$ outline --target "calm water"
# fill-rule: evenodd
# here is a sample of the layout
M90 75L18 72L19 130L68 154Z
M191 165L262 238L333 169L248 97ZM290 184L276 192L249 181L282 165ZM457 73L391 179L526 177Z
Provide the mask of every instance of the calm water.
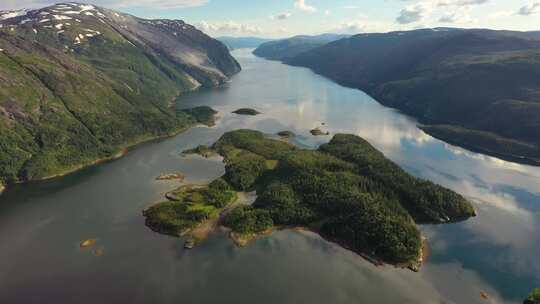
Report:
M307 70L256 58L243 49L235 52L244 69L226 88L194 93L181 98L179 106L209 105L220 111L221 118L215 128L195 128L172 139L142 145L122 159L85 170L58 180L13 187L0 197L0 303L314 303L491 303L518 303L532 288L540 285L540 168L514 164L453 147L427 135L417 128L414 120L390 109L385 108L360 91L342 87ZM196 157L181 158L179 152L200 144L210 144L226 131L241 128L252 128L271 133L287 129L299 134L294 143L307 147L315 147L331 138L310 136L308 131L324 122L331 133L344 132L361 135L412 174L432 180L460 192L473 201L480 214L477 218L455 225L421 227L429 238L430 253L429 263L418 273L386 267L377 268L357 256L310 233L283 231L259 240L247 248L237 248L223 235L215 235L193 251L184 251L182 240L156 234L145 227L140 211L176 186L176 182L158 182L153 179L162 172L179 171L186 173L189 182L205 182L224 174L223 166L218 159L207 160ZM96 247L103 250L103 256L93 256L92 251L78 248L79 241L97 237ZM254 107L265 114L255 117L236 116L228 113L242 106ZM489 293L490 301L481 299L480 292Z

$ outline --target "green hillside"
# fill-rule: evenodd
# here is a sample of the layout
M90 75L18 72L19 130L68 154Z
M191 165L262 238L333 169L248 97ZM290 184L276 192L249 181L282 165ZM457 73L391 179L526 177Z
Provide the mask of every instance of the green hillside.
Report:
M198 118L188 112L177 112L173 102L178 95L202 86L216 86L222 84L233 74L240 70L238 63L231 57L224 45L181 21L165 20L145 20L94 6L70 3L57 5L29 12L17 17L0 21L0 184L40 179L70 171L104 158L111 158L126 147L151 138L171 135L196 123Z
M307 67L344 85L363 89L384 105L396 108L416 117L426 126L424 130L444 140L484 152L519 161L537 163L540 159L540 41L533 33L502 31L449 29L428 29L405 32L396 32L384 34L363 34L331 43L322 47L306 52L288 60L290 64Z

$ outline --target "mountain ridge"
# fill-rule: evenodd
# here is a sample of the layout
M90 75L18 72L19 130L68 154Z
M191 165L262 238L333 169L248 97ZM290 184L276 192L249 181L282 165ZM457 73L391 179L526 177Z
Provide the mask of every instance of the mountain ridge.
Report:
M0 13L0 84L0 184L42 179L72 170L100 159L110 158L126 147L145 140L174 134L199 122L193 115L175 109L173 101L183 93L203 87L220 86L241 69L239 65L222 43L209 37L194 27L180 20L147 20L96 6L69 2L34 10Z
M540 35L536 32L497 31L482 29L464 29L439 28L399 32L363 34L336 41L303 53L284 62L292 65L306 67L343 85L360 89L371 95L383 105L396 108L419 119L423 129L433 136L472 150L523 163L540 164L540 122L537 118L540 114Z
M335 34L328 33L313 36L305 35L299 35L288 38L267 42L262 44L253 51L255 55L266 59L273 60L284 61L304 52L311 50L331 42L341 39L349 37L350 35Z

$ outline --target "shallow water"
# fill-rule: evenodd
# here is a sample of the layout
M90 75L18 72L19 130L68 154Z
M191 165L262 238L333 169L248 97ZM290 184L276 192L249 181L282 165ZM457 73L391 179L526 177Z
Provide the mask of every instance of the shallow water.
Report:
M419 303L490 303L479 296L485 291L494 303L517 303L534 287L540 286L540 168L515 164L460 149L430 137L417 128L415 120L394 110L383 107L361 91L342 87L307 70L253 57L246 49L234 52L244 69L226 88L197 92L181 97L179 107L209 105L220 111L221 118L214 128L197 127L173 138L145 144L135 149L122 159L93 167L59 179L13 187L0 197L0 303L217 303ZM160 173L178 171L185 173L189 182L200 183L214 179L225 172L221 160L179 156L181 151L202 144L211 144L225 131L249 127L270 133L290 129L299 135L293 142L304 147L316 147L331 137L312 137L308 130L322 125L332 133L343 132L361 135L412 174L429 179L464 194L473 202L479 213L477 218L459 224L421 227L429 240L429 260L420 273L386 267L376 267L354 254L307 232L282 231L258 241L246 248L236 248L224 235L215 235L191 252L183 250L183 240L155 234L146 227L140 211L178 184L174 181L154 181ZM264 113L256 117L240 116L229 113L241 107L252 107ZM79 241L96 237L97 243L93 249L80 249ZM102 257L91 254L94 249L103 249Z

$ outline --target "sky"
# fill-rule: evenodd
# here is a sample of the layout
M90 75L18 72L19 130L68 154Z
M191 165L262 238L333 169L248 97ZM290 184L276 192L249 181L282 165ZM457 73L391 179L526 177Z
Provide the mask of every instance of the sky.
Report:
M540 30L540 0L104 0L82 1L128 13L145 18L158 18L181 19L196 26L211 36L251 36L277 38L303 34L339 33L350 34L373 32L383 32L431 27L452 27L521 30ZM61 0L0 0L0 9L37 8L58 2Z

